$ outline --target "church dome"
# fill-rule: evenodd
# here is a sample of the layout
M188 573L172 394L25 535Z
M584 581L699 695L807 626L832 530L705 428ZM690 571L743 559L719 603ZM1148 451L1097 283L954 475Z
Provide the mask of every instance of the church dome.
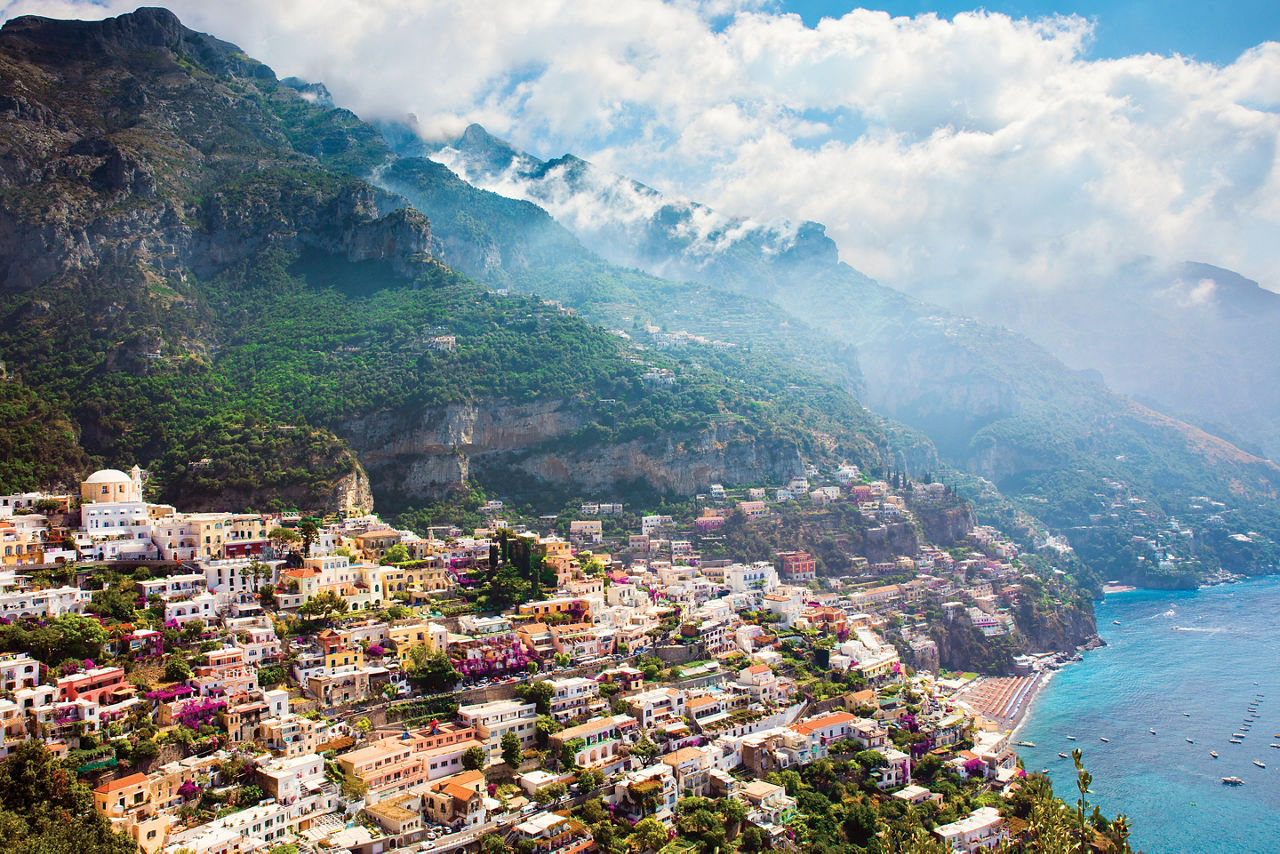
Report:
M95 472L86 479L83 483L90 484L127 483L132 483L131 476L121 471L114 469L103 469Z

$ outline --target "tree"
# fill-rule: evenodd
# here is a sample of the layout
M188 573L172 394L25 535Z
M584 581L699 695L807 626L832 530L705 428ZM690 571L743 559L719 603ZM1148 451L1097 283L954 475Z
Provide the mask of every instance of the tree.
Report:
M134 596L122 590L112 589L106 589L93 592L89 608L92 612L106 618L121 622L132 622L136 618L134 606L136 600Z
M190 678L192 674L191 668L185 660L177 655L171 655L166 662L164 672L164 679L171 682L183 681Z
M344 598L333 590L322 590L310 598L299 608L299 614L305 618L312 619L329 620L332 616L348 612L349 605Z
M533 792L533 800L540 805L544 805L552 803L564 797L567 793L567 788L565 784L560 782L554 782L538 788Z
M749 827L742 833L740 843L741 850L748 852L760 852L768 848L768 837L759 827Z
M312 545L319 540L319 528L314 519L308 518L304 518L299 523L297 527L297 532L300 536L303 546L303 555L309 558Z
M410 650L411 660L407 675L419 688L428 693L441 693L453 691L461 677L446 654L443 650L428 651L425 646L416 646Z
M350 775L344 775L342 781L340 788L341 794L349 800L356 800L362 798L367 794L368 788L367 784L358 778Z
M93 852L97 854L131 854L137 851L137 844L125 834L113 832L106 817L93 808L91 792L69 770L51 756L38 740L18 743L0 764L0 831L5 834L10 850L54 854L65 852Z
M560 764L563 770L570 771L577 768L576 757L578 753L586 746L586 740L580 737L575 737L564 741L561 745L559 756Z
M473 745L463 752L461 759L464 769L473 771L477 770L481 770L486 766L488 759L488 752L482 747Z
M396 543L387 550L383 559L386 564L397 564L405 562L409 560L409 554L407 549L402 543Z
M581 791L585 793L594 791L600 787L604 781L604 775L600 770L594 769L584 769L577 774L577 781Z
M302 537L295 531L284 527L276 527L269 532L268 536L273 545L274 549L278 555L283 553L286 545L294 545L302 541Z
M523 752L520 740L513 731L507 731L501 738L500 742L502 759L512 771L517 771L522 763Z
M641 851L651 850L656 851L666 845L670 837L666 827L656 819L648 817L636 823L630 836L630 841L633 847Z
M480 846L481 854L503 854L506 850L506 843L501 834L492 831L483 835L480 839Z
M255 588L259 587L259 582L270 577L272 573L271 567L253 558L248 565L241 569L241 575L252 580L251 586Z
M554 694L554 688L550 682L543 680L516 687L516 694L521 698L535 703L537 714L542 715L550 714L550 702Z

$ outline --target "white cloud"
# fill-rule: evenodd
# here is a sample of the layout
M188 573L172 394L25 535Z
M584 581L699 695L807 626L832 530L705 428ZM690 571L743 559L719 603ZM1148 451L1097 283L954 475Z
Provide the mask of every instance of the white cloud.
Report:
M1214 262L1280 288L1280 170L1280 43L1263 43L1226 67L1152 55L1093 61L1082 58L1092 25L1076 16L1024 21L987 13L900 18L860 9L812 28L759 2L620 0L605 4L547 0L278 0L175 0L170 5L188 25L237 43L278 71L326 82L338 102L368 117L415 113L424 128L454 134L472 120L544 157L570 151L665 190L763 221L784 217L824 221L848 262L879 278L911 288L1053 284L1107 271L1116 263L1140 254ZM29 12L94 17L126 11L133 4L0 0L4 17Z

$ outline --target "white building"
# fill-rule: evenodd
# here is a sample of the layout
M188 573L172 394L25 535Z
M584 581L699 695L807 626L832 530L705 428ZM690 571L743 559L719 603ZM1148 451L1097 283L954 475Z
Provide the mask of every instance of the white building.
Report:
M982 850L991 850L997 848L1008 836L1003 819L996 807L983 807L975 809L968 817L933 829L935 834L954 851L969 854Z

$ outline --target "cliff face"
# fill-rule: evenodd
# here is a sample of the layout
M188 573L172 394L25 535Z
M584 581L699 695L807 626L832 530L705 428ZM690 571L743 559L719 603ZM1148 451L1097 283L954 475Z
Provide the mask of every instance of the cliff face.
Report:
M737 483L779 478L804 468L797 450L786 442L758 442L733 424L720 424L693 434L671 435L657 440L578 445L568 439L591 420L591 413L575 402L561 401L515 404L500 400L475 404L378 413L345 421L338 428L382 488L400 498L414 500L435 498L477 476L488 482L501 481L504 472L515 471L549 483L572 483L589 490L641 483L657 491L689 495L716 482Z
M969 503L958 503L951 507L920 503L912 503L911 508L921 525L925 540L942 548L950 548L962 544L975 524L972 506Z

